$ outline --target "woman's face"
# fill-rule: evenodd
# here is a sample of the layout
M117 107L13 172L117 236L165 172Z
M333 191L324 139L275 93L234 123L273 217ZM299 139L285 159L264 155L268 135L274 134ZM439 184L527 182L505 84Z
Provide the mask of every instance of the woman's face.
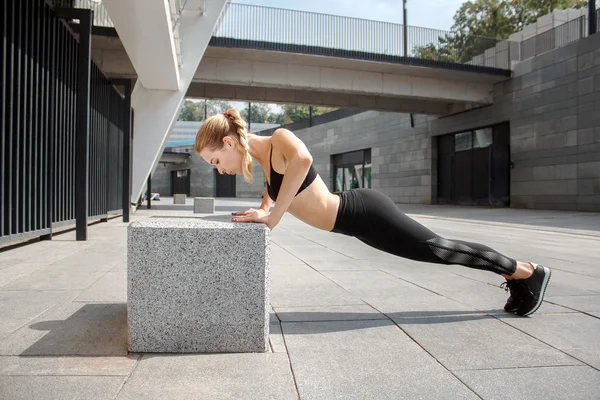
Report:
M237 148L235 140L228 136L223 139L224 144L223 148L214 151L207 148L203 149L200 153L200 156L208 163L214 165L221 174L228 173L226 174L234 175L242 172L242 159L243 157L241 151Z

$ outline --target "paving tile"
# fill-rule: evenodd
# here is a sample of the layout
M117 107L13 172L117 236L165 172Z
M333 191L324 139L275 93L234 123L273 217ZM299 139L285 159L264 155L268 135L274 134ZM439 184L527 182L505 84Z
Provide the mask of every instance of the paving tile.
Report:
M262 353L260 354L221 354L144 356L119 394L116 400L159 399L167 399L174 400L195 398L216 400L223 399L298 399L287 354L281 353Z
M600 312L600 294L595 295L587 296L546 296L545 299L546 300L557 305L567 307L576 310L586 312Z
M41 375L83 375L126 376L131 372L139 360L140 356L136 355L116 357L66 357L62 356L52 357L45 356L41 357L4 356L0 356L0 376Z
M271 246L271 261L270 259L272 265L305 265L305 263L301 260L283 248L277 245L273 244Z
M436 296L431 292L386 273L381 271L322 271L323 275L327 277L342 287L362 298L371 297L385 297L406 296L410 295L419 296L425 295L430 296Z
M273 307L285 307L338 305L361 304L360 300L356 296L342 288L318 272L307 266L296 266L292 265L284 266L279 265L272 267L270 300Z
M0 303L3 305L0 309L0 339L8 335L21 326L31 320L58 304L66 302L75 298L81 292L73 291L46 291L42 292L34 291L6 291L0 290Z
M74 301L88 303L93 302L116 303L127 303L127 271L110 271L101 277L87 289L82 292Z
M286 248L289 252L301 260L306 261L314 261L327 260L333 262L347 262L353 259L339 252L331 250L323 246L314 244L316 245L287 245Z
M101 251L100 249L94 248L93 250L81 251L69 256L62 258L60 261L53 263L53 265L63 267L69 266L86 267L92 267L96 271L109 271L115 263L123 258L123 255L119 253L115 253L111 251Z
M297 245L301 246L308 245L314 245L315 243L311 241L296 234L290 232L286 230L274 230L271 238L272 242L279 246L293 246Z
M271 322L269 328L269 338L271 350L274 353L286 353L287 351L280 323L278 322Z
M301 398L318 399L362 399L366 398L387 399L441 398L464 399L477 399L474 394L394 325L388 321L339 321L339 322L283 323L283 329Z
M381 319L387 320L388 318L373 308L367 305L349 305L346 306L303 307L283 308L276 307L275 311L282 322L337 321L366 320Z
M110 272L114 272L127 271L127 265L126 261L119 261L115 263L110 270Z
M338 260L333 260L326 259L322 260L309 260L305 263L313 268L318 271L341 271L348 270L346 271L359 270L375 270L372 266L368 265L368 263L362 260L347 259L342 261Z
M584 314L574 313L576 314L552 315L554 314L540 315L535 314L529 318L512 318L506 317L502 318L503 321L549 345L554 347L600 370L600 347L599 345L600 319Z
M23 356L64 355L110 356L127 355L127 335L126 304L99 304L65 303L49 310L0 340L0 355L19 355Z
M22 277L23 275L24 274L14 273L5 273L1 271L0 272L0 288Z
M0 271L1 271L14 265L23 262L23 259L15 258L5 258L1 257L2 255L1 253L0 256Z
M516 399L531 400L543 399L548 400L579 399L598 399L600 384L600 372L586 366L567 366L563 367L550 367L460 371L455 372L457 376L483 399L510 400Z
M466 318L461 315L449 316L445 315L427 318L401 318L393 317L394 321L418 343L450 370L492 368L503 368L560 365L578 365L582 363L565 354L517 330L497 319L492 317L467 314Z
M92 268L82 268L77 265L49 265L32 272L2 287L3 291L17 290L21 291L26 290L33 290L37 291L46 290L83 290L88 288L102 276L107 272L100 270L95 270Z
M0 399L21 400L45 400L68 399L80 399L109 400L114 398L126 377L86 376L0 376Z
M24 275L31 273L51 264L45 262L22 262L11 265L10 267L0 270L1 273L10 273Z

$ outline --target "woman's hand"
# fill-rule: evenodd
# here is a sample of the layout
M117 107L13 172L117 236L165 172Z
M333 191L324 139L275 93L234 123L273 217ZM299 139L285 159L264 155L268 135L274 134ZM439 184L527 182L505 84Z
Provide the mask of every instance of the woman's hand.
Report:
M233 212L234 218L232 218L232 222L246 222L263 223L271 229L275 227L276 223L270 218L270 213L266 212L265 210L259 209L258 210L250 208L250 209L243 211Z

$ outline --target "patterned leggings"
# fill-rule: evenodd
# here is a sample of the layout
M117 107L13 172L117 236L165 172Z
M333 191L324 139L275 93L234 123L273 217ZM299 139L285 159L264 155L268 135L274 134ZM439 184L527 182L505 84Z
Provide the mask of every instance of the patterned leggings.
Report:
M512 275L516 270L516 261L484 245L480 244L442 238L416 221L401 212L391 199L383 193L370 189L353 189L334 193L340 196L340 204L333 232L355 237L365 243L382 251L406 258L418 261L443 264L457 264L472 268L485 270L500 274Z

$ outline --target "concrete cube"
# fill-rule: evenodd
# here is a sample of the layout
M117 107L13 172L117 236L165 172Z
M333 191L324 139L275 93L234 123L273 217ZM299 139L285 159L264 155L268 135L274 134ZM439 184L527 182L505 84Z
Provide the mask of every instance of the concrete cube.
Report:
M215 211L215 202L214 198L204 197L195 197L194 200L194 213L214 213Z
M174 194L173 196L173 200L174 204L186 204L186 194Z
M268 350L269 314L270 229L262 224L247 224L216 221L199 218L163 217L158 216L131 223L128 228L128 296L127 307L129 352L204 353L237 352L264 352Z

